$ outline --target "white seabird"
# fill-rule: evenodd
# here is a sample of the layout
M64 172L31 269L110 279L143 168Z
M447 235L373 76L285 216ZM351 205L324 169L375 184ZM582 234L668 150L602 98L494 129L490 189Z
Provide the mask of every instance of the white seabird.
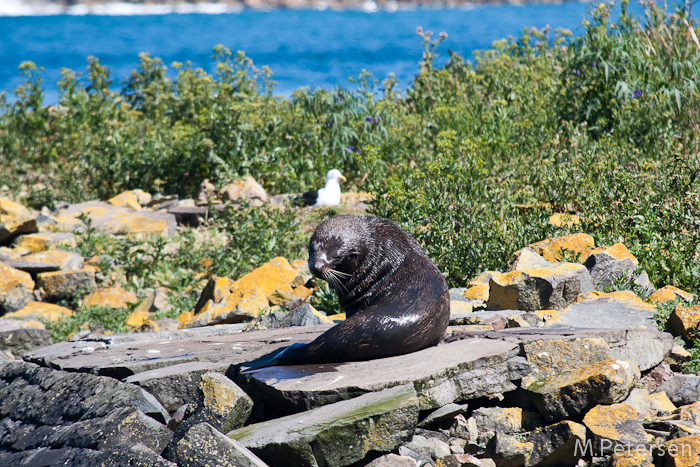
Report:
M340 204L341 192L339 180L346 180L339 170L335 169L327 171L326 180L326 184L324 188L303 193L303 197L305 204L311 207L334 206Z

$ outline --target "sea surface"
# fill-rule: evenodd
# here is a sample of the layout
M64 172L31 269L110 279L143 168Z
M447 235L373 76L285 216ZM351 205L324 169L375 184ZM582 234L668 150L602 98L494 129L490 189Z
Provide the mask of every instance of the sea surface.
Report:
M121 4L96 10L76 9L70 10L0 9L0 34L0 92L7 91L9 101L13 100L14 90L23 83L18 67L24 61L32 61L42 68L46 104L55 104L59 98L56 84L63 67L86 73L87 56L95 56L110 69L115 90L138 64L138 53L145 52L158 57L169 67L173 61L188 62L209 72L213 71L212 49L219 43L234 51L243 50L256 66L269 65L276 83L273 93L287 96L300 87L321 88L352 87L347 78L358 76L364 68L373 78L381 81L393 73L404 91L418 71L423 47L415 29L421 27L434 33L446 32L448 36L435 50L441 54L437 64L446 63L449 49L469 60L474 50L490 48L494 41L510 36L519 37L524 28L567 28L577 35L582 33L581 22L594 3L567 2L553 5L534 4L526 5L471 6L462 8L374 11L370 4L366 11L275 10L271 11L206 9L196 11L172 8L150 9ZM634 4L629 8L641 15L642 8Z

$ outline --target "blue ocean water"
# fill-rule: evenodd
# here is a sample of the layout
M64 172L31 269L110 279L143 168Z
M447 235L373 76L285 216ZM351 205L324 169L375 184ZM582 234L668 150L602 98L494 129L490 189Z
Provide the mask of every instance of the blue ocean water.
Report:
M6 91L11 100L14 91L23 81L18 69L21 62L29 60L44 68L43 76L47 105L58 102L57 82L63 67L85 73L88 56L93 55L110 68L116 86L137 66L140 51L162 58L165 64L189 61L209 72L213 71L212 48L221 43L233 51L244 50L257 66L268 65L273 70L276 94L288 95L302 86L332 88L336 86L348 86L348 77L356 77L364 68L380 81L393 72L404 90L417 72L422 52L421 39L415 34L418 27L438 33L444 31L449 37L437 47L443 64L447 58L449 49L468 59L474 50L490 48L494 41L509 36L519 37L524 27L568 28L576 34L583 32L579 25L592 4L569 2L555 5L522 5L475 6L455 9L421 9L387 12L292 10L259 11L245 10L237 13L215 14L172 14L120 16L70 15L0 17L0 92ZM641 14L641 7L634 5L629 8Z

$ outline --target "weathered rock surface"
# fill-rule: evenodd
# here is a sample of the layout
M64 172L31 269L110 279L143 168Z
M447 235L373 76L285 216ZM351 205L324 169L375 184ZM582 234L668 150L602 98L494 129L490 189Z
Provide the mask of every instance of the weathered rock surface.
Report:
M638 261L627 249L621 242L611 246L601 246L591 251L584 264L589 270L595 288L602 291L611 286L615 281L623 277L626 282L630 279L637 268Z
M28 214L0 223L0 245L7 244L14 238L22 234L34 233L38 231L36 219L36 215Z
M265 463L237 441L226 436L207 423L201 423L191 427L177 443L173 450L172 460L180 467L203 467L207 466L236 467L268 467Z
M62 232L41 232L43 233L28 234L17 237L12 244L18 247L27 248L31 252L36 253L44 251L53 247L57 247L61 246L67 248L72 248L78 245L75 237L72 233Z
M265 410L283 413L294 413L385 388L410 383L414 385L419 396L421 410L432 409L451 403L508 391L516 388L515 382L529 373L529 367L523 358L518 356L517 345L501 341L480 339L467 339L429 348L405 355L362 362L350 362L335 364L269 367L247 372L239 372L234 378L238 385L254 397L264 395L266 402Z
M7 459L7 465L24 461L31 465L54 465L58 460L78 458L87 459L105 459L99 452L130 450L138 444L153 454L146 457L157 459L172 437L172 433L164 424L169 416L153 397L135 386L107 378L84 374L74 374L38 367L33 364L18 361L0 363L0 449L15 452L11 454L0 451L0 463ZM81 461L72 465L93 465Z
M127 291L121 288L121 286L113 286L115 287L101 288L95 290L83 299L83 306L87 307L92 306L111 308L125 308L137 302L137 297L133 292Z
M586 441L586 431L585 427L577 423L567 420L535 430L527 438L527 442L532 445L532 450L525 463L525 467L536 466L545 466L574 465L579 456L576 449L577 444L584 445Z
M599 403L610 404L623 401L628 395L634 385L640 378L640 371L628 361L620 360L608 360L536 381L526 388L533 403L547 420L554 421L578 417Z
M669 317L667 325L670 332L675 336L680 336L687 342L691 342L693 338L700 337L700 305L696 305L691 307L686 307L681 305L677 305Z
M547 239L528 245L549 262L555 262L576 259L576 262L584 264L591 252L595 247L594 239L590 235L583 233L577 233L569 235Z
M31 301L33 297L32 293L35 284L29 273L13 268L1 262L0 263L0 316L6 313L17 311Z
M529 311L548 309L562 309L574 302L579 295L594 290L587 268L579 264L569 263L557 263L552 265L533 269L523 269L501 275L502 276L491 278L489 296L487 304L489 310L515 309Z
M418 420L419 400L412 385L402 385L339 402L306 412L252 425L230 432L228 436L238 441L266 462L273 463L284 458L288 467L298 467L331 465L341 467L362 460L369 451L390 452L410 437Z
M551 262L545 259L530 247L526 247L514 253L505 268L505 272L522 271L528 269L535 269L552 266Z
M4 318L27 320L31 320L41 322L46 321L55 322L63 318L69 317L73 315L72 310L58 305L43 302L31 301L21 309L15 312L6 314Z
M37 286L43 290L45 298L50 301L58 300L64 298L68 298L75 294L88 293L96 288L95 271L85 266L84 268L76 270L66 271L46 272L38 274L37 279Z
M182 421L176 433L176 438L180 437L181 432L187 431L191 427L197 424L206 422L219 431L228 432L241 427L247 421L253 406L253 402L247 394L228 378L220 373L206 373L201 376L198 386L197 397L191 401Z
M185 404L197 400L201 378L203 374L215 371L223 374L228 368L228 363L198 362L188 362L142 372L128 377L124 381L128 383L132 383L140 386L153 395L170 414Z
M625 403L608 405L597 405L587 412L583 419L583 423L592 435L592 442L593 448L598 455L611 454L616 451L622 451L626 446L639 447L647 447L649 441L635 409Z
M10 263L12 267L34 274L42 272L65 270L76 270L82 268L83 262L83 258L79 254L58 249L50 249L37 253L32 253Z
M175 215L151 211L138 211L125 207L98 201L92 201L83 203L74 204L62 209L56 214L59 225L68 232L76 228L81 229L85 227L77 217L84 215L90 220L92 227L105 234L140 236L151 234L163 236L171 236L176 226Z
M700 400L700 376L695 375L681 374L677 373L658 387L656 391L663 391L674 404L679 405L686 405Z
M8 331L0 331L0 350L9 350L15 355L19 356L26 352L53 344L50 332L45 329L26 328Z
M614 329L643 328L655 328L656 307L643 302L631 292L627 291L610 293L594 292L566 308L546 322L547 326L557 324L566 325L584 328L591 327Z

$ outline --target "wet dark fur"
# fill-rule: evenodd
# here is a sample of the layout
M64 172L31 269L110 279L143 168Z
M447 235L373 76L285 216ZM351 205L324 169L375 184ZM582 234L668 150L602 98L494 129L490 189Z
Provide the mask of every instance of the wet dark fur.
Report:
M339 301L346 313L346 320L335 326L308 344L300 344L287 348L264 366L309 363L323 363L366 360L409 353L437 344L445 332L449 319L449 294L447 284L437 268L409 234L391 221L373 216L354 216L344 215L330 218L318 226L309 243L309 268L314 275L329 282L338 294Z

